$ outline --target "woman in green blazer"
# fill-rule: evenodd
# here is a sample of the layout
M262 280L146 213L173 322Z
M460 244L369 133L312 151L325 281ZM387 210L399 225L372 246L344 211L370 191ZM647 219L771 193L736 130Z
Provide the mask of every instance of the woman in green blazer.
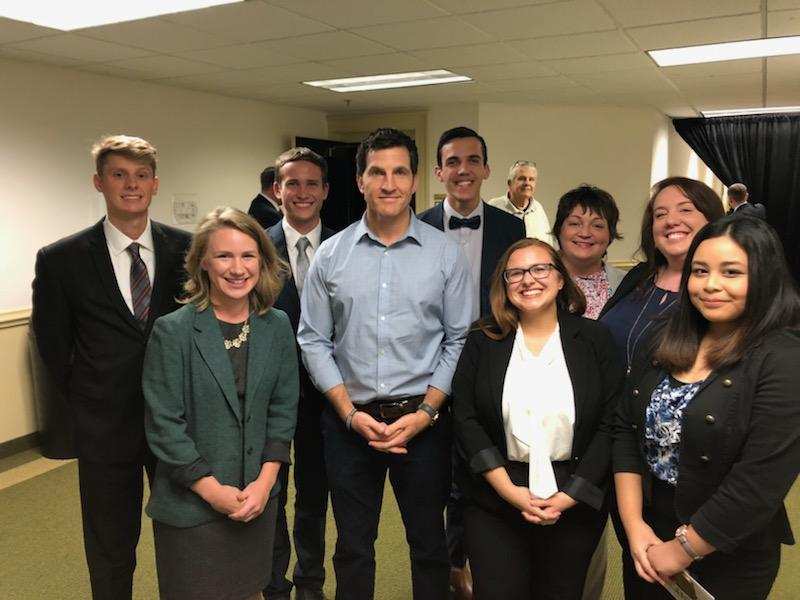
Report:
M143 384L146 406L146 430L148 442L158 461L147 512L153 520L158 578L162 599L260 599L260 592L268 583L275 524L276 477L281 463L289 461L289 450L295 427L298 396L298 375L294 336L286 314L270 307L279 292L285 267L258 223L240 210L224 207L212 211L198 227L186 259L185 307L156 320L145 358Z

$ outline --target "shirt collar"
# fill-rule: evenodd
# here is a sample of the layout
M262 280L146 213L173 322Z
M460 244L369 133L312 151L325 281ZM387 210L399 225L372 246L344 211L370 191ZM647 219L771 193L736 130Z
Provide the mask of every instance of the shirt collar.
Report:
M311 231L306 234L302 234L292 227L286 218L282 218L281 222L285 237L287 249L296 247L297 242L301 237L305 237L309 240L311 247L315 250L319 247L321 238L321 231L322 225L320 220L317 224Z
M262 192L259 193L260 197L261 196L269 202L276 210L280 211L280 207L278 203L274 200L269 197Z
M449 201L449 198L445 198L443 202L443 206L445 217L445 227L452 215L458 218L470 218L474 216L481 216L481 227L483 223L484 203L482 199L477 206L470 214L465 217L453 209Z
M406 239L411 239L421 246L423 241L419 228L419 220L409 207L410 218L409 225L404 235L399 238L395 245ZM355 230L354 244L358 243L366 236L378 243L384 245L380 240L368 226L365 211Z
M126 250L131 243L136 242L143 248L148 250L154 253L154 246L150 219L148 218L146 226L143 232L138 239L134 240L130 238L113 225L107 217L103 221L103 227L105 236L110 249L113 255L117 256Z

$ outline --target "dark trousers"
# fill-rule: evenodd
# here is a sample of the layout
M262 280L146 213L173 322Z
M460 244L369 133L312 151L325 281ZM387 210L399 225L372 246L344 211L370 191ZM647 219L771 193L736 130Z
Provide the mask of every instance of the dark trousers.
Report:
M155 458L148 452L141 460L128 463L99 463L80 458L78 462L84 545L91 585L93 600L123 600L132 598L132 581L136 563L136 547L140 536L143 489L143 468L151 483L155 465Z
M466 561L466 554L464 546L464 506L465 502L463 494L459 488L454 477L453 477L450 491L446 506L446 536L449 558L451 567L458 568L464 568ZM458 459L456 455L457 451L454 444L453 449L452 463L455 465Z
M718 600L765 600L776 578L780 563L780 543L774 543L754 547L748 543L730 553L715 552L698 562L693 563L687 571ZM644 510L644 518L661 540L668 541L674 538L675 531L680 524L674 510L674 486L655 480L652 501ZM671 600L672 596L659 584L651 584L639 578L631 560L628 576L630 584L626 589L626 600Z
M282 487L279 495L271 581L265 591L269 597L289 595L293 585L301 588L321 590L324 583L325 527L329 493L324 457L320 419L323 398L306 399L302 397L298 409L298 418L294 441L294 458L293 473L296 493L293 538L297 558L291 582L286 577L291 553L286 513L289 464L282 464L278 477Z
M407 446L408 453L404 455L382 453L372 449L359 434L347 430L332 408L328 407L323 412L323 431L326 463L338 536L333 561L336 578L336 600L370 600L374 599L375 561L374 544L377 537L385 480L387 471L397 500L410 549L413 600L445 600L448 596L449 564L444 532L443 511L450 488L451 419L446 410L441 411L439 420L434 426L419 433Z
M528 524L514 507L508 506L500 510L490 511L473 503L465 507L465 539L473 577L475 600L580 600L589 563L604 529L607 514L580 503L564 513L555 524L544 526Z

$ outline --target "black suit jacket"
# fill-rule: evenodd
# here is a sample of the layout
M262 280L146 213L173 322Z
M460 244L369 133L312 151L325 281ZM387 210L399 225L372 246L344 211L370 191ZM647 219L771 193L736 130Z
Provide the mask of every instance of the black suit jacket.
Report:
M142 366L146 343L154 320L178 308L175 300L184 278L183 260L191 238L189 233L151 221L155 255L155 270L148 323L143 331L123 300L114 272L101 220L94 226L42 248L37 255L33 293L32 329L44 364L57 386L69 401L75 420L77 449L79 457L97 462L135 461L147 450L143 422Z
M737 216L747 216L756 217L766 221L766 210L763 204L758 203L754 204L746 201L731 213Z
M680 523L691 523L701 537L723 552L742 546L754 548L794 541L783 503L800 470L800 404L796 395L800 386L800 333L784 330L772 333L740 363L710 375L683 413L679 461L679 474L675 495L675 509ZM643 476L643 492L646 500L651 497L652 477L644 455L645 412L654 390L666 375L664 370L647 356L641 355L634 364L618 406L613 453L614 471L638 473Z
M612 430L617 398L623 377L622 365L616 360L613 340L607 328L601 323L565 313L559 312L558 320L563 351L573 387L575 403L575 423L570 465L571 476L565 481L559 481L559 488L573 498L597 509L602 507L611 470ZM455 434L458 454L456 474L459 485L469 499L489 510L501 509L507 504L482 476L483 472L508 464L502 408L504 382L514 343L515 331L500 340L493 340L480 330L473 330L468 336L455 373L452 387ZM514 481L519 485L528 485L527 481Z
M283 214L278 210L265 198L260 193L252 200L247 213L257 220L262 227L266 229L271 227L281 220Z
M483 242L481 262L480 299L480 313L481 317L491 314L489 295L492 274L500 258L507 248L520 239L525 237L524 224L522 220L504 211L484 203ZM418 215L420 219L442 231L445 231L444 214L443 204L440 203Z
M285 283L275 303L274 307L282 310L288 315L296 337L301 310L299 293L294 280L294 276L292 273ZM318 391L313 384L301 359L300 362L300 394L301 402L310 402L315 403L324 401L324 395ZM279 255L286 263L290 264L285 235L281 220L266 231ZM321 233L321 242L337 233L323 225ZM300 356L300 349L297 345L298 357Z

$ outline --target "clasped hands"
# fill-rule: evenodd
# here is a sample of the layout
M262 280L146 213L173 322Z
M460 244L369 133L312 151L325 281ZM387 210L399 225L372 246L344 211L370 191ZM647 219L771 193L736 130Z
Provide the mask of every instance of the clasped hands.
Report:
M270 492L274 481L267 485L257 480L253 481L242 490L234 486L220 484L215 478L208 477L194 490L217 511L236 521L248 522L259 516L263 511L269 499Z
M509 498L505 498L520 511L523 518L528 522L539 525L551 525L557 522L563 512L576 505L576 501L564 492L558 492L547 498L541 498L534 495L527 487L519 486L514 486Z
M664 585L666 580L683 571L692 564L692 560L675 539L665 542L661 540L645 522L641 521L627 532L631 552L636 570L640 577L651 583L659 583Z
M383 452L397 454L407 454L406 444L421 431L429 426L431 421L429 416L422 411L418 411L404 415L389 425L378 421L365 412L357 411L351 419L351 429L366 439L373 449Z

